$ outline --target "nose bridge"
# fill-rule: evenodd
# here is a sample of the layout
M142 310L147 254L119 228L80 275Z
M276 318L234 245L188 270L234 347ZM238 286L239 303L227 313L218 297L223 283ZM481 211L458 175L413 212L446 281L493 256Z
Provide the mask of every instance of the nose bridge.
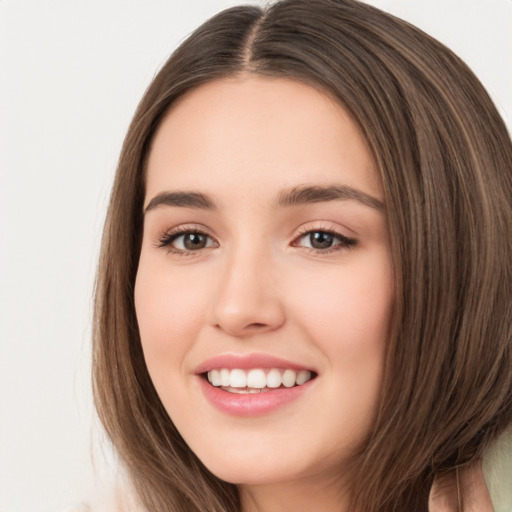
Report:
M275 280L276 273L271 250L268 244L252 240L247 243L234 244L226 256L223 267L217 278L217 291L213 306L213 321L215 326L234 336L244 337L259 332L273 330L279 327L284 321L284 310Z

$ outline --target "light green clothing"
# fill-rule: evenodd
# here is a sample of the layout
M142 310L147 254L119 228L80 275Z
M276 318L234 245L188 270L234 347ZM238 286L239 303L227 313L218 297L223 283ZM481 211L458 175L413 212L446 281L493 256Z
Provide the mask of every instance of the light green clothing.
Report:
M498 439L491 447L486 454L483 461L483 469L484 475L493 506L494 512L512 512L512 430L509 430Z

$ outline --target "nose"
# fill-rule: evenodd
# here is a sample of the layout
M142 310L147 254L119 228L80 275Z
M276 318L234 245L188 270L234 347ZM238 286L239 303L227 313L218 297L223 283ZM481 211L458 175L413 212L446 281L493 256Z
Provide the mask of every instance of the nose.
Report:
M274 269L269 259L260 254L241 252L229 260L224 262L225 266L217 277L217 292L214 297L212 308L212 322L215 327L234 337L245 338L260 333L273 331L281 327L285 321L285 312L280 290L276 281Z

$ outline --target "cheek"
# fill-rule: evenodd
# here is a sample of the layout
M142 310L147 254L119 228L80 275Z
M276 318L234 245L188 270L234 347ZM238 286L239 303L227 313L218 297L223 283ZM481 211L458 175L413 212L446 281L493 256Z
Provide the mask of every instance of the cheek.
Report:
M289 295L294 298L295 309L299 310L305 326L310 325L311 336L316 336L318 342L331 346L330 340L335 340L330 349L339 347L341 352L354 342L358 347L371 346L387 339L394 295L390 266L379 260L373 262L362 261L360 265L348 267L346 270L335 268L314 279L303 273L295 285L297 289Z
M156 386L162 378L169 379L181 369L185 357L203 325L205 313L205 297L208 291L203 287L193 287L189 279L182 277L180 273L171 274L165 267L159 268L157 264L151 264L141 258L134 291L136 313L144 356L150 374Z
M325 357L327 367L332 373L337 386L348 393L353 392L355 396L376 396L380 385L394 299L393 287L390 269L385 258L374 261L362 261L360 266L352 266L349 271L343 272L337 267L317 281L305 277L298 285L304 292L289 295L295 298L296 317L309 338L321 351Z

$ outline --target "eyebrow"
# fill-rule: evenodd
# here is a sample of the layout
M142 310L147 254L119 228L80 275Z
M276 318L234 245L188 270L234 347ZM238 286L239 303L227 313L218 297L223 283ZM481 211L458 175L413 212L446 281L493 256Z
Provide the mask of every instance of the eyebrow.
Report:
M215 208L213 201L205 194L197 192L192 192L178 191L176 192L163 192L156 195L145 208L144 213L154 209L160 206L169 206L205 209L210 210Z
M332 186L298 186L279 192L277 204L281 207L297 206L314 203L341 200L354 200L379 211L384 211L384 203L378 199L355 188L345 185L334 185ZM167 191L158 194L151 200L144 210L144 213L161 206L168 206L192 208L207 210L214 210L216 207L213 201L205 194L198 192L174 191L176 192Z
M384 203L378 199L362 191L346 185L334 185L332 186L298 186L280 193L278 197L278 204L285 207L292 206L298 206L306 204L339 200L354 200L379 211L385 211Z

